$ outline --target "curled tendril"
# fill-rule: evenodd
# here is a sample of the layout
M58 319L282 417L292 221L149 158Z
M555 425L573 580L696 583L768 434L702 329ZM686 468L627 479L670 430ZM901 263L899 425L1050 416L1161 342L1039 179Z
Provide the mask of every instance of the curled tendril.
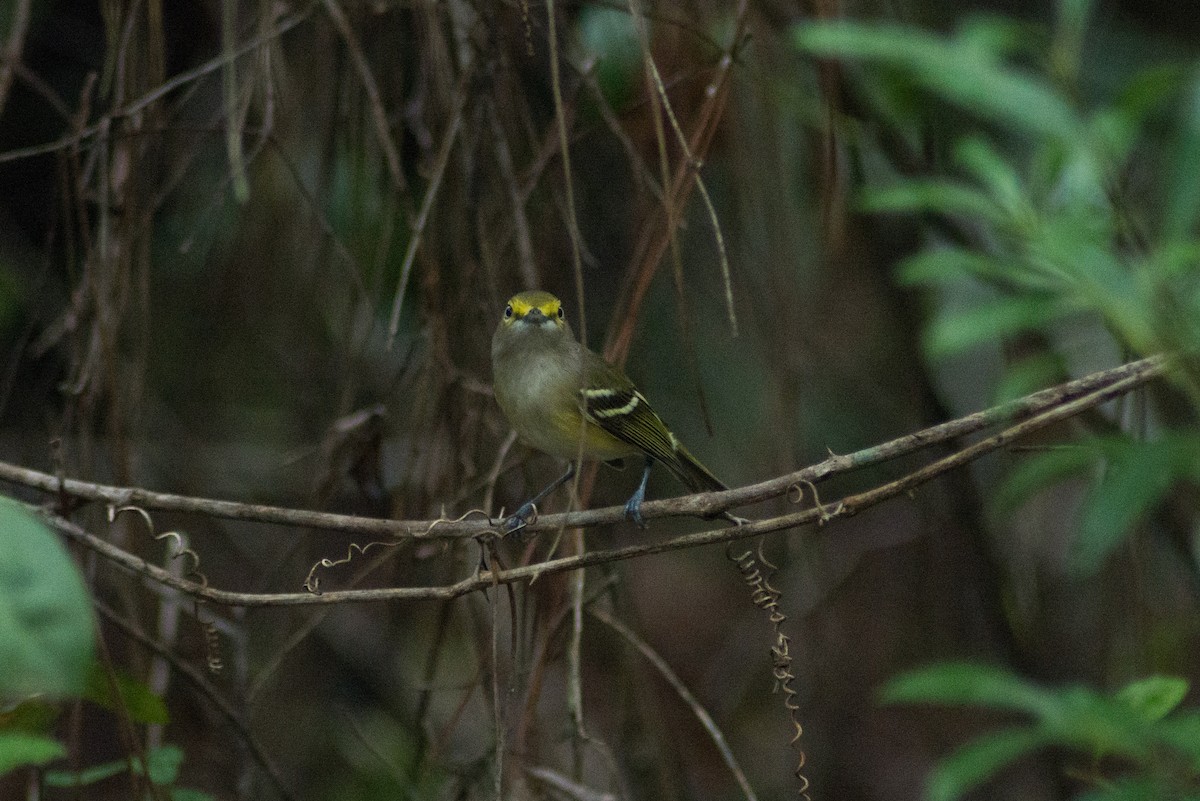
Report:
M304 588L309 592L315 595L321 595L319 571L347 564L351 562L356 555L365 555L367 551L374 546L391 547L399 544L404 541L399 539L390 541L373 541L363 545L355 543L350 543L345 556L339 559L322 558L311 567L303 584ZM473 515L480 515L491 522L491 518L482 509L471 509L456 518L449 518L442 516L430 522L424 531L413 534L413 538L423 538L428 536L438 525L459 523Z
M763 539L760 538L756 549L736 555L733 550L734 541L729 542L726 547L726 555L737 567L750 590L752 603L767 613L775 635L775 641L770 650L772 662L772 675L775 680L774 692L782 692L784 706L794 727L794 732L788 746L795 748L804 733L799 718L798 694L792 685L796 677L792 671L792 656L790 648L790 639L781 629L787 618L778 604L783 594L770 584L770 576L776 569L763 553ZM798 791L801 798L811 801L809 791L810 783L805 773L806 755L802 748L797 748L798 760L794 773L800 784Z
M215 675L221 673L224 668L220 645L219 633L214 623L207 621L204 625L204 630L206 649L206 662L209 672Z
M303 585L308 592L315 595L321 595L320 578L317 574L319 570L331 568L347 564L354 559L356 554L365 555L368 550L374 546L391 547L401 544L402 540L395 540L391 541L373 541L363 545L355 543L350 543L345 556L339 559L322 558L311 567Z
M425 537L432 533L435 527L441 524L453 524L461 522L473 515L480 515L491 524L493 522L491 517L482 509L471 509L456 518L451 519L444 516L444 515L430 522L429 526L421 533L412 535L415 537Z
M197 584L202 590L208 587L207 577L200 569L201 560L198 553L187 545L184 534L178 531L157 532L152 517L145 508L129 505L118 507L110 504L106 510L109 523L115 522L117 516L124 512L133 513L140 516L152 538L158 542L166 541L171 545L168 556L170 560L183 559L185 567L183 576ZM217 674L223 670L224 665L222 657L219 633L214 623L201 612L201 598L193 598L193 615L204 629L206 665L210 673Z
M840 502L830 510L821 503L816 486L812 481L806 479L788 486L788 499L792 504L801 504L805 494L801 484L807 486L811 492L813 499L813 504L818 513L818 525L823 526L844 511L844 504ZM794 490L795 496L791 496Z

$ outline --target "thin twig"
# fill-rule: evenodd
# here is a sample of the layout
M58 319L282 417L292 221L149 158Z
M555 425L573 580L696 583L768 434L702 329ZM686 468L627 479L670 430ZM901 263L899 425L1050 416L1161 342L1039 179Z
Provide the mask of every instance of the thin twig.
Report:
M661 209L642 228L632 256L634 280L622 290L622 297L614 309L604 354L612 362L622 364L632 343L635 322L653 277L672 236L666 227L665 212ZM697 115L697 122L687 145L692 158L681 161L669 186L664 189L668 204L680 209L696 185L696 165L704 160L726 106L732 71L732 52L727 52L718 63L714 76L705 88L705 100ZM733 47L739 42L746 23L748 4L743 0L739 4L734 25Z
M115 120L133 115L146 108L177 89L222 68L230 58L235 59L256 49L270 40L275 39L307 19L315 7L315 3L311 3L285 19L272 29L248 40L231 53L219 55L193 69L179 74L155 87L144 95L106 114L92 125L79 128L53 141L23 148L0 152L0 163L52 153L79 146L83 141L98 135Z
M757 797L721 731L711 716L661 655L624 623L603 610L590 606L587 611L594 617L611 628L637 650L672 687L709 735L748 801L757 801Z
M453 113L434 164L418 216L411 226L409 241L401 267L387 332L386 346L389 351L394 345L399 328L401 311L413 263L421 242L431 209L440 189L445 170L462 125L464 107L468 94L466 86L472 71L470 61L464 69L456 94Z
M12 10L9 37L0 56L0 116L3 113L16 69L20 62L30 19L31 0L17 0L16 7Z
M228 721L244 740L252 756L268 776L279 794L286 799L295 799L294 795L284 783L281 774L271 761L263 747L236 709L207 679L202 672L153 639L98 600L93 600L96 609L108 621L123 631L126 635L171 663L174 671L190 683L211 702L221 715Z
M339 35L345 43L367 97L377 140L383 152L393 187L398 193L404 193L406 186L398 151L391 135L385 107L376 81L353 28L340 5L334 0L320 0Z

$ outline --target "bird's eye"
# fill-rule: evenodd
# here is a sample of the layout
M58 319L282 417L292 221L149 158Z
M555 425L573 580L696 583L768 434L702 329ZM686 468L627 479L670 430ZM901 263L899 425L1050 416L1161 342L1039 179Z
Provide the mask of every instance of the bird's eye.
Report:
M514 312L511 304L506 306L504 312L504 316L507 320L512 317Z
M557 315L559 319L563 319L564 317L564 312L563 310L560 306L557 311Z

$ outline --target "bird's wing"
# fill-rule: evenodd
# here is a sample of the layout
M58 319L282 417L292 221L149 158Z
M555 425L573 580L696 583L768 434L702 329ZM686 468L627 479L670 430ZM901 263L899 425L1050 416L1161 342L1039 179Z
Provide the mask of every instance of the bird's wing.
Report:
M720 490L726 487L711 472L692 456L667 427L645 398L625 375L588 350L586 358L590 361L584 374L591 379L588 386L581 392L586 418L614 437L637 448L666 466L686 485L694 489Z

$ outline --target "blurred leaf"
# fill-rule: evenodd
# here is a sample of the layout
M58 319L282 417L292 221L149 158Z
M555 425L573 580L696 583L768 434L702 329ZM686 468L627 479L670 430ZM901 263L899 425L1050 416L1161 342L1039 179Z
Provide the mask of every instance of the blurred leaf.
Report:
M983 343L996 343L1003 338L1035 329L1067 314L1070 309L1069 304L1044 295L1040 296L1021 295L991 299L963 311L948 312L934 319L926 332L924 344L929 355L934 359L956 354Z
M1113 110L1122 116L1131 132L1141 128L1150 116L1166 106L1171 99L1179 92L1187 77L1185 69L1180 64L1164 64L1146 68L1134 74L1113 102Z
M1200 211L1200 183L1195 180L1200 171L1200 70L1192 78L1181 107L1181 114L1174 146L1168 155L1170 168L1167 184L1167 192L1162 211L1164 237L1169 241L1183 239L1193 234Z
M1026 358L1009 366L1006 370L995 392L994 402L999 404L1014 400L1060 381L1065 372L1062 359L1055 354L1047 353Z
M1023 291L1043 294L1062 287L1062 281L1055 277L1027 269L1021 263L958 247L949 246L945 247L930 247L905 259L898 268L898 281L908 285L945 285L961 281L965 277L971 277L991 286L1012 292Z
M1146 720L1151 722L1162 719L1178 707L1188 692L1189 682L1183 678L1168 676L1152 676L1129 683L1117 693L1116 698L1127 705Z
M1176 442L1164 441L1149 443L1125 443L1107 449L1111 460L1102 480L1094 485L1085 504L1079 533L1072 556L1073 567L1086 576L1098 569L1104 560L1124 539L1136 523L1158 504L1177 478L1175 466L1178 460Z
M586 53L582 61L595 58L597 82L609 104L619 111L633 98L640 85L642 54L635 25L628 9L588 4L581 9L578 20L579 41Z
M985 140L979 137L964 137L955 148L955 160L978 182L988 189L990 199L1006 211L1010 215L1019 214L1029 206L1026 198L1021 179L1016 170Z
M1155 732L1160 740L1175 750L1188 756L1192 772L1200 773L1200 711L1190 710L1185 713L1175 715L1160 722L1156 727Z
M1046 744L1046 736L1028 726L1006 729L984 735L959 748L949 757L941 761L930 774L927 797L931 801L953 801L993 775L1008 764Z
M1009 473L994 497L993 506L1001 514L1006 514L1037 492L1051 485L1082 472L1095 464L1103 455L1098 446L1086 443L1080 443L1051 448L1023 459Z
M141 760L136 758L115 760L78 771L50 771L45 774L45 781L48 786L65 787L92 784L123 773L131 768L140 775L144 772ZM177 779L180 766L184 758L183 750L173 745L166 745L149 752L146 758L146 770L151 781L157 785L164 786L170 785Z
M1155 273L1166 278L1195 278L1196 264L1200 264L1200 241L1185 241L1168 243L1154 251L1148 258L1145 264L1141 266L1142 270L1149 273Z
M1009 70L997 61L997 54L980 47L983 37L973 36L967 42L940 38L918 29L887 25L837 23L807 23L794 28L793 42L799 49L817 56L836 58L857 58L879 62L904 71L919 84L944 98L988 119L1030 133L1068 139L1077 135L1081 126L1073 111L1062 97L1040 77Z
M908 672L893 679L884 689L883 700L887 703L918 703L967 704L1026 712L1035 716L1045 713L1056 706L1053 694L1001 668L965 663L943 663Z
M74 564L53 532L15 501L0 497L0 583L0 701L11 701L38 694L59 696L77 693L83 686L93 653L93 623L89 596Z
M989 197L975 188L961 183L942 180L910 180L885 188L870 188L864 191L858 207L865 211L877 213L920 212L985 219L998 223L1004 219L1004 211Z
M178 777L179 770L184 758L184 753L181 748L173 745L165 745L151 751L148 757L147 766L149 777L156 785L171 785Z
M1121 777L1117 781L1107 782L1079 796L1077 801L1163 801L1168 798L1172 801L1197 801L1197 795L1166 793L1159 783L1149 777L1141 776Z
M1150 748L1150 742L1141 718L1134 714L1124 703L1100 695L1087 687L1071 686L1052 691L1056 702L1039 721L1039 727L1057 742L1083 750L1097 757L1118 755L1133 759L1144 759Z
M52 787L63 787L86 786L119 775L128 769L130 763L123 759L108 762L78 771L55 770L46 772L43 778L46 785ZM138 764L135 759L134 764Z
M55 759L66 756L66 749L61 743L49 737L21 732L1 732L0 737L0 777L22 766L41 766Z
M187 788L170 788L170 795L171 801L213 801L214 797L212 794L201 791L197 789Z
M22 702L0 713L0 731L11 732L21 731L27 733L49 733L60 713L60 708L59 704L37 699L30 699Z
M957 30L955 38L958 44L965 49L976 51L984 58L993 59L1001 55L1013 54L1029 47L1030 39L1030 26L1011 18L984 13L966 18Z
M120 705L135 722L150 724L164 724L170 721L165 703L144 684L122 672L118 671L115 677ZM95 661L90 672L82 696L107 709L114 710L118 708L117 700L113 698L112 686L104 667Z
M898 280L905 285L940 285L961 281L965 275L991 274L1002 270L990 257L974 251L956 247L939 247L925 249L905 259L897 269Z

